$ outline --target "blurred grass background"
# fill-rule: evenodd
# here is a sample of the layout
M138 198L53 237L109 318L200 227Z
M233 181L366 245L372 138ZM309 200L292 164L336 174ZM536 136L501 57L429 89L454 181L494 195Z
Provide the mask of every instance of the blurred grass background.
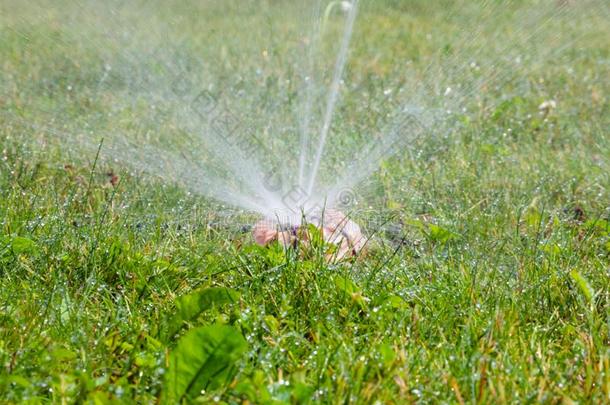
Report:
M291 253L255 247L243 226L253 220L249 214L238 215L165 173L140 174L151 166L142 154L129 161L131 150L109 149L117 155L95 160L101 136L109 146L114 139L154 140L160 149L188 142L173 120L164 118L168 85L160 61L174 61L192 73L195 81L230 90L230 105L258 126L269 120L269 131L288 125L300 57L295 32L308 26L307 7L286 1L249 2L155 2L129 3L2 1L0 13L0 397L7 402L153 402L159 397L172 343L162 343L167 317L175 312L175 297L209 286L231 287L242 295L237 303L213 308L185 327L214 323L235 325L249 342L234 379L217 390L202 393L201 401L266 403L543 402L605 402L610 397L609 309L610 233L609 225L610 179L608 7L602 2L567 2L569 13L557 15L545 29L550 42L555 32L579 34L579 43L556 58L538 58L553 42L533 43L523 49L507 48L534 63L536 70L516 70L508 86L485 89L472 115L450 134L437 134L416 151L388 158L362 192L358 216L374 239L367 254L352 264L326 265L320 256L299 260ZM353 83L337 116L338 143L363 138L394 105L381 95L405 82L405 71L415 74L406 80L434 83L435 72L444 80L452 46L460 45L459 63L476 54L480 64L498 55L484 38L498 38L498 49L510 44L512 21L537 26L520 18L536 12L537 3L517 2L485 9L478 2L365 1L356 25L346 83ZM468 37L474 16L485 16L480 40ZM330 149L328 160L342 161L341 149ZM588 19L570 20L583 7ZM206 157L205 151L193 147L194 156ZM417 77L431 63L429 76ZM556 107L538 108L552 99ZM330 44L323 55L336 52Z

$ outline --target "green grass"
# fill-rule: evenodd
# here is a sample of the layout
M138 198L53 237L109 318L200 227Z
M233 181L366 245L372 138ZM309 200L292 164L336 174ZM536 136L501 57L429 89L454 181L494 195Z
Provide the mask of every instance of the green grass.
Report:
M178 186L137 174L125 162L97 159L95 147L82 150L67 137L49 136L54 132L103 134L112 131L138 136L142 130L169 131L172 125L146 116L146 108L117 74L100 90L95 88L103 52L94 39L60 27L52 11L43 16L41 6L0 5L0 402L13 403L153 403L177 388L167 376L173 359L200 352L199 340L224 335L225 352L217 353L214 362L232 366L210 380L199 401L227 403L539 403L600 403L610 401L610 165L609 50L606 37L593 36L558 62L546 60L536 72L523 73L522 85L488 93L479 111L450 136L431 139L421 153L388 159L367 187L373 211L357 213L362 223L389 221L374 237L368 252L353 263L326 265L319 253L303 259L275 248L259 248L240 226L248 217L226 221L221 207ZM358 24L353 49L354 64L348 74L374 95L397 82L403 57L424 66L426 57L466 23L445 9L444 3L386 1L369 5ZM171 8L160 3L154 21L176 18L185 35L212 55L224 43L228 49L211 70L233 66L245 70L257 65L255 42L277 29L290 31L281 17L291 14L284 1L257 13L217 2ZM276 80L244 85L249 97L271 98L281 92L282 59L286 46L278 36L271 52L277 63L262 73ZM347 101L338 124L350 127L349 116L361 114L363 107ZM546 100L557 99L557 108L541 115L537 106ZM591 19L591 32L607 32L601 8L600 20ZM133 20L147 27L149 14L134 12ZM110 170L121 175L117 186L110 184ZM368 109L385 108L374 96ZM430 43L424 32L438 32Z

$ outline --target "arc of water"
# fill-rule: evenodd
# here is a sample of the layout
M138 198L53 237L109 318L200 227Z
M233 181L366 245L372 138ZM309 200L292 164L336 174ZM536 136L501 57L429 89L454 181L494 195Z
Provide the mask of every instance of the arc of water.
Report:
M300 189L304 189L304 178L306 159L310 147L308 138L310 125L311 114L313 99L313 76L315 65L314 61L315 55L315 51L319 45L320 33L320 18L321 0L317 0L312 13L312 28L310 41L308 52L308 62L305 80L306 94L305 104L301 122L300 147L298 183Z
M162 177L171 172L192 191L198 194L209 196L233 206L237 205L248 210L266 215L272 215L273 211L269 210L267 202L256 199L238 189L219 180L205 176L206 171L199 165L193 162L185 161L183 157L166 150L161 150L150 145L140 145L136 148L130 146L129 142L123 138L121 133L111 132L106 132L93 139L83 134L76 134L46 123L39 124L8 113L0 112L0 116L4 115L8 118L16 121L44 135L66 144L75 144L82 150L93 153L99 149L100 138L111 142L104 142L102 152L108 162L118 161L128 162L133 170L145 172L149 175ZM37 111L44 114L42 110Z
M408 106L401 112L407 112L406 116L402 114L398 114L404 122L399 121L389 124L388 135L383 137L374 144L366 145L359 155L360 159L356 159L343 172L336 184L341 186L336 186L324 191L332 204L342 190L352 188L376 170L382 158L392 155L397 151L407 147L409 143L420 137L433 132L446 122L443 116L443 110L430 109L426 112L420 109L413 110ZM497 61L490 66L493 73L467 87L462 95L453 101L453 105L459 105L464 102L479 90L484 85L495 79L497 83L505 83L511 71L498 72L493 69L498 65ZM536 26L532 32L526 32L523 28L519 30L523 34L520 43L529 43L556 17L565 13L565 7L553 11L542 20L536 20ZM555 55L575 43L577 38L573 38L558 48L547 49L541 56ZM496 54L504 56L515 43L511 43L501 48ZM431 87L422 83L417 94L423 91L428 92ZM558 38L560 34L556 32L553 37ZM463 66L458 72L463 72ZM382 133L387 131L382 129Z
M210 178L209 171L191 161L191 170L203 178L207 178L207 182L198 181L195 188L193 181L187 183L200 192L207 189L209 194L222 201L232 204L237 203L243 207L259 212L272 212L269 207L281 207L281 203L270 193L264 193L265 187L262 180L265 176L260 163L236 142L227 142L228 136L223 137L208 128L201 129L201 118L197 119L192 109L190 101L161 86L154 94L151 89L146 89L142 83L134 86L131 82L126 92L133 97L137 97L139 92L143 90L150 92L151 101L159 102L170 101L176 113L181 115L181 128L192 134L196 135L219 159L220 166L230 171L245 190L235 190L220 193L216 190L228 187L217 179ZM146 169L155 174L169 173L171 165L167 164L168 160L162 164L169 151L157 149L149 145L131 146L121 144L120 137L108 135L108 141L104 149L112 148L112 143L117 143L113 149L113 156L122 156L125 162L133 161L134 154L148 149L148 154L141 154L141 162L146 161ZM137 66L138 56L133 50L125 49L120 49L116 56L119 62L128 66ZM155 61L162 66L165 73L175 77L182 74L176 62L160 59ZM105 49L104 45L92 35L91 42L99 49ZM177 155L172 160L177 167L183 161L184 157ZM158 38L162 39L162 31L157 30L151 33ZM185 166L181 172L180 178L184 179L188 171ZM88 11L78 2L77 6L82 13ZM109 27L102 27L107 35L111 32ZM226 116L234 116L231 112L225 110ZM236 195L232 202L228 196ZM62 48L67 48L67 44L61 43ZM156 156L156 161L148 158L152 156ZM146 12L145 8L138 12ZM159 100L151 99L158 96ZM246 196L251 196L249 202Z
M340 85L346 62L354 24L358 11L359 0L353 0L349 11L340 49L337 57L329 93L327 100L325 113L318 144L312 168L307 187L307 195L311 196L319 168L321 159L325 146L335 107L339 94Z

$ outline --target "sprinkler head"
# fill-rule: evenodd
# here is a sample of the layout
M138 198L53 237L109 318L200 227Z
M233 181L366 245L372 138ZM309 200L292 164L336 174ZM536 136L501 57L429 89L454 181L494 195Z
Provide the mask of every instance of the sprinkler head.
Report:
M263 219L254 224L253 235L256 243L262 246L268 246L274 243L278 243L286 249L310 248L313 237L310 226L312 225L319 230L324 243L332 247L325 255L327 262L336 262L356 256L362 250L366 243L366 239L362 234L360 226L338 210L328 209L323 211L311 213L303 216L302 223L298 225L281 223L276 220Z

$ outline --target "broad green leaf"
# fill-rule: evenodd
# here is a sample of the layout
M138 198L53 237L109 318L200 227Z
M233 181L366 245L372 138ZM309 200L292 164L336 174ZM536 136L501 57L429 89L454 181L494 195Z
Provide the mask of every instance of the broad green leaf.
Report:
M573 269L570 273L571 278L575 281L585 298L588 303L591 303L595 295L595 293L593 289L588 282L577 270Z
M21 376L17 375L14 375L10 376L9 374L8 381L9 381L14 384L23 388L27 389L31 387L32 383L27 379Z
M168 337L170 337L180 330L184 322L191 321L197 318L201 313L214 307L236 302L241 295L236 291L228 288L220 287L213 287L200 290L184 296L179 297L176 301L177 312L169 323L169 330Z
M12 239L11 246L13 253L17 255L22 254L31 254L37 252L37 246L33 240L23 237L17 236Z
M60 347L56 347L58 348L53 349L50 354L53 360L58 362L62 362L72 360L76 358L77 357L76 353L65 348Z
M229 383L234 374L236 364L247 348L247 343L238 330L233 327L224 325L212 325L196 328L190 331L180 339L177 346L170 355L170 363L168 372L166 376L162 399L162 403L169 404L179 403L186 399L195 398L201 394L202 390L213 390L221 387Z
M391 310L406 309L408 306L404 299L397 295L382 295L384 296L379 296L375 298L374 305L376 306L380 306L384 308L384 310Z
M274 334L278 332L280 326L279 322L275 317L271 315L268 315L264 317L265 324L264 322L264 324L268 330L269 332L274 333Z
M335 285L339 290L344 292L350 296L355 293L360 292L360 289L353 281L338 275L334 277L334 281Z
M447 229L442 227L435 224L429 223L428 226L428 237L434 241L442 243L445 243L451 240L456 238L456 234L455 234Z
M339 290L344 292L353 302L357 303L360 307L364 308L369 300L369 298L363 296L362 291L355 283L350 280L340 276L335 276L334 281L335 285Z
M381 362L384 366L384 367L389 368L396 358L397 357L393 347L388 343L381 343L377 349L378 353L378 357Z

